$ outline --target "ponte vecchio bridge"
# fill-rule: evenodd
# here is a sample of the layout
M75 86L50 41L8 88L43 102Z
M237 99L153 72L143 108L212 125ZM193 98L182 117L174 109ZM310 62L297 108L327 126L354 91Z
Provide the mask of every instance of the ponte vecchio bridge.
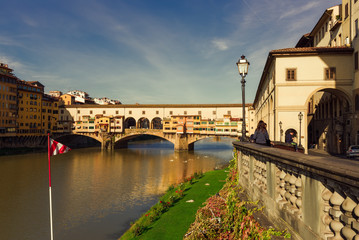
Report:
M60 121L71 123L71 134L81 135L93 138L100 142L103 148L113 148L126 147L129 140L140 135L150 135L165 139L173 143L175 150L192 150L195 142L205 138L217 136L225 136L237 138L241 132L242 120L242 104L170 104L148 105L139 104L131 105L120 105L69 105L60 110ZM249 103L246 107L246 120L247 130L250 134L254 128L254 112Z

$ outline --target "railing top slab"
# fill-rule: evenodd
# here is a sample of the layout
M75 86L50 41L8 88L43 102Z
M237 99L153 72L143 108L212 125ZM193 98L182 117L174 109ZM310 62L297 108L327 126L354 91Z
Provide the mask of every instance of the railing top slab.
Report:
M234 141L233 146L239 150L247 151L254 155L261 156L268 159L285 164L303 171L309 172L337 181L342 182L350 186L359 187L359 161L352 160L331 156L316 156L306 155L301 153L260 145L253 143Z

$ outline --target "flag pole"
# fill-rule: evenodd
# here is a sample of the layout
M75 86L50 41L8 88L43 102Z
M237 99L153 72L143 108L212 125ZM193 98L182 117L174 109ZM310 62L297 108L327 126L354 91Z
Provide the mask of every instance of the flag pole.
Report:
M51 240L53 240L53 229L52 212L52 200L51 183L51 167L50 156L51 158L50 149L50 135L48 132L48 161L49 179L49 199L50 217L50 226Z

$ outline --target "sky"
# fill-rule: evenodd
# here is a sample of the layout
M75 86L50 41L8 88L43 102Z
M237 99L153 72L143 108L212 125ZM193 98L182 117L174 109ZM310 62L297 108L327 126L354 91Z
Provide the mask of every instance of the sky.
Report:
M124 104L201 104L242 103L241 83L236 64L241 55L245 55L250 63L249 71L246 77L246 103L253 102L268 53L274 49L293 47L303 34L310 32L326 9L342 2L340 1L324 0L143 0L11 0L1 5L0 24L0 62L8 64L18 78L28 81L38 81L45 85L45 91L58 90L65 92L72 90L81 90L86 92L92 97L106 97L119 100Z

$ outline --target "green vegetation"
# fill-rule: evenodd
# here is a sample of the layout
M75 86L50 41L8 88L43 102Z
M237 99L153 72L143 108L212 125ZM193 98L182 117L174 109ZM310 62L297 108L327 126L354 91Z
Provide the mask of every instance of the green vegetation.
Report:
M208 239L258 239L270 239L274 236L281 236L284 238L290 238L290 235L285 232L277 231L274 229L264 229L254 218L253 214L262 210L257 208L257 203L255 202L242 201L239 197L240 189L238 185L238 176L235 158L231 162L229 175L224 186L219 193L211 197L206 201L205 206L198 210L196 215L196 219L189 229L184 238L185 240Z
M278 235L281 238L290 238L290 235L283 231L277 231L273 228L265 229L255 220L253 214L262 210L257 207L257 202L242 201L239 197L241 191L238 185L238 178L235 157L231 162L228 175L225 170L218 170L201 174L196 174L178 186L170 186L165 195L146 213L138 220L131 227L120 239L122 240L133 239L168 239L172 240L181 239L191 240L200 239L261 239L266 240Z
M186 180L184 183L177 186L171 186L157 204L156 204L138 220L131 227L120 239L172 239L182 239L191 224L195 219L195 213L205 200L219 191L222 187L225 181L226 175L225 170L215 170L217 171L208 172L203 175L201 174L196 174L192 177ZM192 202L186 202L191 200L195 200ZM169 212L167 210L171 207Z

